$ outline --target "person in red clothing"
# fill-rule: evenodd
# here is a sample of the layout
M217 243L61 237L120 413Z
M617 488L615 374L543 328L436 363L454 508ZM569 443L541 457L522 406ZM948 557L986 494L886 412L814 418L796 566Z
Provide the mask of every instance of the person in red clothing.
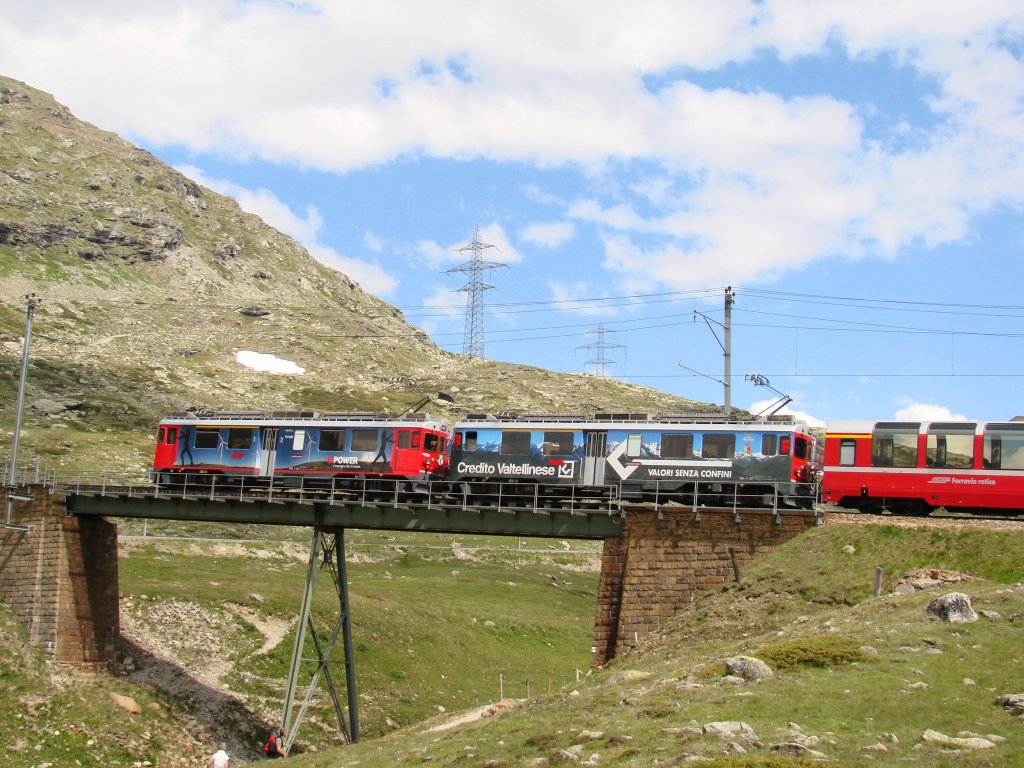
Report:
M278 732L278 730L271 733L263 747L263 752L269 758L278 758L286 756L281 739L287 735L287 731Z

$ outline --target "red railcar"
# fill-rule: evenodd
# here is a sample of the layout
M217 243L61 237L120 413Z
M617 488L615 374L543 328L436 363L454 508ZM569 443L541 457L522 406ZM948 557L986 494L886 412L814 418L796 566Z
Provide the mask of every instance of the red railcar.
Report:
M830 424L826 433L821 491L821 500L864 511L878 511L884 508L894 512L926 514L939 506L953 511L990 512L1024 512L1024 422L963 422L843 421Z

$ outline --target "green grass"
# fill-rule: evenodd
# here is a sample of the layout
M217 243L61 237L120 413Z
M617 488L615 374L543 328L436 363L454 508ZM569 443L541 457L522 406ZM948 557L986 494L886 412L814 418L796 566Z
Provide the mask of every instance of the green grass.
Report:
M566 552L558 542L470 537L416 534L351 530L347 537L353 636L364 742L332 750L331 712L323 693L317 695L300 733L300 750L313 743L320 751L294 755L290 766L524 766L535 760L558 763L561 751L581 748L579 762L599 754L598 766L671 766L702 756L719 768L811 765L770 752L769 746L802 738L838 766L1024 766L1024 728L994 703L997 695L1020 692L1024 612L1024 537L998 533L829 525L813 530L743 569L741 582L698 600L626 656L576 682L574 669L587 670L597 574L558 567L597 559L594 544ZM149 606L171 599L199 604L213 614L234 604L294 621L306 563L308 531L246 527L244 541L202 543L161 539L129 540L120 566L122 592ZM27 739L11 765L28 766L67 755L105 727L116 735L103 765L125 765L126 755L168 765L175 723L187 703L110 678L94 687L50 689L38 655L19 650L0 661L0 685L17 706L0 703L0 718L11 741L23 725L15 715L37 701L33 737L43 743L41 757ZM242 621L232 636L230 687L271 711L279 707L293 636L265 656L252 656L262 636ZM506 698L524 698L526 675L531 679L530 701L452 730L429 731L439 705L452 713L498 699L498 674L504 677ZM927 602L949 591L966 591L976 607L1002 616L964 625L947 625L925 615ZM970 570L976 579L908 595L888 594L901 572L918 567ZM724 658L740 654L759 656L775 669L772 678L739 687L721 682ZM964 731L1001 737L994 749L953 754L921 739L926 728L954 736ZM161 705L166 721L147 709L134 720L103 703L103 686ZM332 628L338 600L325 573L314 607L319 627ZM735 720L749 724L757 740L704 734L704 723ZM881 598L870 597L876 565L883 567L887 588ZM225 527L206 524L177 533L226 535ZM240 733L250 744L252 718L239 716ZM749 750L745 756L723 754L731 740ZM151 734L144 748L126 748L144 732Z
M528 677L533 692L557 688L589 664L592 624L596 601L596 572L552 575L557 567L535 555L516 555L515 539L489 540L490 546L506 546L506 550L479 553L480 561L457 559L450 546L451 537L401 535L401 541L412 546L448 540L448 549L409 549L393 542L384 550L364 534L346 547L351 558L370 552L384 561L348 564L353 643L359 691L370 696L360 715L364 733L372 737L385 733L387 718L402 725L425 719L440 706L456 711L498 699L499 675L503 675L505 696L525 697ZM120 565L122 592L164 599L193 600L209 606L227 602L253 606L252 591L261 594L260 610L279 616L296 616L306 568L306 537L293 537L292 555L259 559L210 557L200 551L172 556L166 552L168 544L157 542L132 550ZM295 635L291 635L275 650L248 663L229 682L233 689L256 694L268 683L283 692ZM332 632L340 601L329 574L322 574L313 608L315 622L323 636ZM340 642L332 656L339 680L344 680ZM320 702L316 714L331 721L326 702ZM250 550L267 549L265 544L243 544ZM304 656L315 656L309 640Z

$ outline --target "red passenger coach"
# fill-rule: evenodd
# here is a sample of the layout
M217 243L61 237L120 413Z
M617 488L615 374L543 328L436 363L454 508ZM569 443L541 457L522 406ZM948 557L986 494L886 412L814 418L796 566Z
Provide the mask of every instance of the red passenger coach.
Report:
M877 512L884 508L893 512L925 514L940 506L952 511L1024 513L1024 422L894 422L845 421L830 423L825 440L821 500L862 511Z

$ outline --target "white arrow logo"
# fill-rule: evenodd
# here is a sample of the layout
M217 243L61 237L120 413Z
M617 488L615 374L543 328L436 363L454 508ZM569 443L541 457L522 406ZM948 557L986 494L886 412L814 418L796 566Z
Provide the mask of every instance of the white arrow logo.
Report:
M607 457L607 462L618 475L623 480L627 479L638 467L638 463L627 466L622 463L621 459L626 450L626 441L622 441L616 447Z

